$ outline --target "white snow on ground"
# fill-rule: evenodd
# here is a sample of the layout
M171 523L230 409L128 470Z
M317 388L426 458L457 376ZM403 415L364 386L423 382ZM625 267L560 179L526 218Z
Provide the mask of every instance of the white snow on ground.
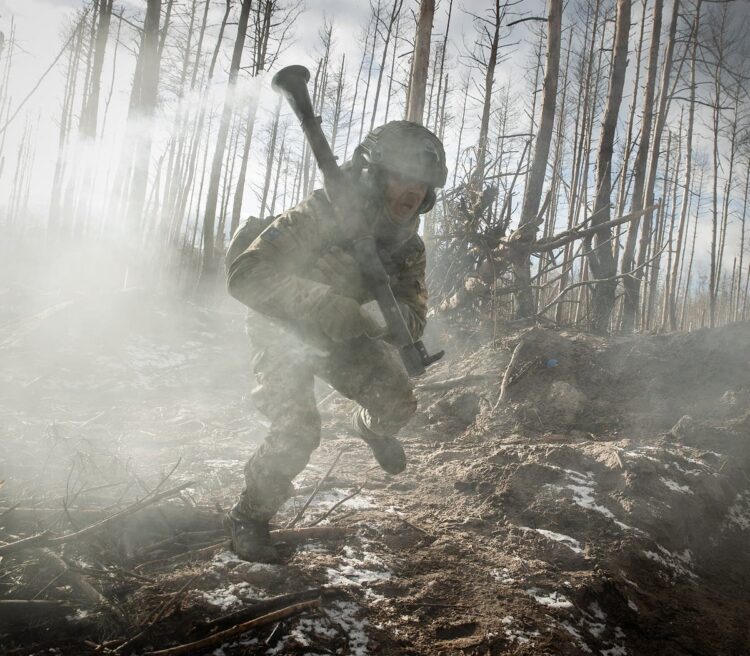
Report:
M212 652L211 651L212 656L226 656L225 648L228 649L232 649L238 647L248 647L254 645L258 643L258 638L253 638L251 639L245 639L223 644L221 647L217 648Z
M519 644L525 644L530 642L535 638L541 635L538 630L526 630L522 628L513 628L514 618L509 615L502 618L501 622L509 628L504 630L505 634L510 642L516 642Z
M336 488L329 491L322 492L317 495L313 501L312 506L317 507L323 510L327 510L334 505L354 492L354 489L342 489ZM377 504L372 496L363 495L360 493L342 504L339 508L354 509L359 510L376 508Z
M727 528L729 524L733 527L739 527L740 531L750 529L750 493L746 492L737 496L735 502L729 509L725 518L724 527Z
M617 645L611 648L605 649L600 651L601 656L626 656L628 652L624 646L620 645Z
M534 528L522 526L518 527L525 531L531 531L536 532L554 541L562 543L574 552L580 554L584 552L579 541L569 536L544 529Z
M357 619L356 615L360 609L357 605L352 602L337 601L324 611L330 620L332 624L337 625L343 630L347 637L349 642L349 649L348 653L352 656L365 656L368 654L367 647L369 641L366 633L367 621Z
M246 601L250 599L255 600L263 596L246 582L238 582L224 587L209 591L200 592L199 595L208 603L218 607L223 611L227 611L242 605Z
M670 551L657 543L658 553L644 549L643 553L647 558L656 562L668 570L674 575L682 576L686 576L694 579L698 578L691 568L693 564L691 551L687 549L682 553L675 553Z
M689 486L681 485L675 481L671 479L660 477L660 479L665 486L671 490L676 492L688 494L694 494L693 490Z
M223 568L230 564L239 564L247 561L242 560L233 552L227 549L225 549L215 554L211 562L212 568Z
M326 608L322 609L324 617L299 619L294 626L283 638L279 643L266 651L267 656L275 656L290 653L292 648L307 647L311 646L315 638L320 639L332 639L342 635L348 642L348 648L345 653L352 656L367 656L369 639L366 632L368 621L356 618L361 609L357 604L347 601L336 601ZM306 655L312 656L314 652L305 651ZM294 649L294 653L299 653L299 649Z
M343 556L338 568L328 568L327 572L330 584L337 586L356 586L363 587L367 597L376 600L380 600L384 597L373 592L371 588L372 584L386 581L391 578L392 572L377 556L367 551L358 555L352 547L348 546L343 548Z
M555 591L547 592L537 588L531 588L526 591L526 593L534 598L539 604L553 608L570 608L574 605L564 595Z
M510 570L507 568L503 568L501 569L491 569L490 574L494 579L503 584L510 584L514 583L516 579L510 576Z
M272 572L278 569L278 565L269 564L263 563L251 562L241 559L233 552L227 549L218 552L214 555L210 564L211 569L216 570L233 569L240 565L245 573L262 572Z
M598 512L610 519L618 526L623 529L638 531L638 530L616 519L614 514L607 508L596 503L594 495L595 483L593 471L585 474L572 470L565 469L564 471L572 483L561 487L560 486L548 485L554 489L566 489L572 491L573 495L573 502L581 507Z
M596 618L601 621L606 621L606 615L601 608L597 601L595 601L590 603L588 609L590 613Z
M354 488L348 489L334 488L334 489L317 493L307 511L309 515L322 514L354 492ZM359 493L338 506L338 510L365 510L377 508L378 506L373 497ZM297 495L287 501L281 509L281 513L287 512L292 514L296 513L296 509L301 507L307 500L309 494Z
M572 636L573 636L579 646L583 652L591 654L592 652L591 648L587 645L580 632L567 621L560 622L560 626Z

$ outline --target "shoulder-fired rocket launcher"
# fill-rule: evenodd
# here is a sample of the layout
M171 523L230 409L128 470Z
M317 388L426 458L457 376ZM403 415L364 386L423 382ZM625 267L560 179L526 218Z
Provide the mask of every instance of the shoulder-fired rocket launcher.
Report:
M339 166L321 127L321 118L315 115L307 86L310 76L309 70L303 66L297 65L283 68L274 75L271 86L287 100L298 119L323 177L324 189L333 208L341 217L351 216L360 218L360 224L364 227L362 201ZM445 354L442 350L432 355L428 353L421 340L414 341L391 289L389 277L378 255L374 235L364 233L353 240L354 256L360 266L363 276L385 319L388 334L398 350L409 375L416 376L424 374L426 367L440 359Z

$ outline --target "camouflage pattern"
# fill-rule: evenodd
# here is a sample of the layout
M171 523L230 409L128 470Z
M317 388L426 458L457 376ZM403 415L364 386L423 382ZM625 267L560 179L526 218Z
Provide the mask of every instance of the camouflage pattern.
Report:
M337 219L322 191L317 191L299 205L276 218L244 251L237 246L238 232L229 251L242 251L228 263L228 287L231 294L252 309L247 328L253 347L256 382L253 398L258 408L271 421L267 437L245 467L246 486L237 508L245 516L267 522L290 495L291 482L304 468L320 440L321 424L313 392L315 375L329 383L343 395L358 402L370 413L372 430L384 435L394 435L407 423L418 407L413 387L394 348L384 342L363 337L343 343L334 343L310 320L309 309L329 291L356 299L361 305L373 299L357 281L356 270L348 275L330 261L351 250L352 226ZM418 216L410 236L402 243L383 245L380 255L391 278L391 286L414 338L421 336L425 324L427 305L424 244L417 234Z
M362 304L374 300L364 289L357 293L327 277L319 262L335 248L351 253L351 241L357 228L354 222L337 219L323 191L318 190L297 206L276 218L249 247L229 264L227 276L229 293L252 309L299 335L306 341L326 349L331 343L310 320L308 314L317 301L330 290L343 295L350 295ZM407 239L399 243L383 245L380 256L391 279L391 286L414 338L420 337L425 325L427 306L427 290L425 280L426 257L424 244L417 233L420 219L416 216Z
M345 396L358 402L370 413L373 431L384 434L396 434L416 412L417 401L410 381L394 349L381 341L360 338L348 343L338 345L325 355L303 354L289 350L283 339L257 350L254 362L257 385L253 392L253 399L257 407L270 421L269 431L262 445L256 450L245 467L246 487L241 496L239 507L243 515L267 521L290 496L291 482L304 468L320 440L321 422L313 392L314 375L320 377Z

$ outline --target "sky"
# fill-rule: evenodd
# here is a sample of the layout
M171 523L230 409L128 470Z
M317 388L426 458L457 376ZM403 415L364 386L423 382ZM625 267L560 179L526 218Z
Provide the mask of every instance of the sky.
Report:
M0 0L0 29L8 35L11 18L15 23L17 43L10 91L12 108L29 92L59 52L64 40L65 29L75 20L75 14L84 4L83 0ZM46 77L7 131L3 172L0 178L0 193L6 197L19 140L27 126L35 132L36 160L32 174L39 183L34 185L30 204L36 218L43 221L49 200L49 186L57 150L57 117L60 111L65 68L58 65ZM346 52L350 82L354 78L361 54L363 36L370 10L368 0L306 0L292 38L276 63L275 70L284 65L302 63L312 68L320 52L319 31L325 19L333 22L336 57ZM522 115L529 103L531 87L527 77L533 44L529 23L518 26L507 39L508 43L520 42L506 51L506 58L497 66L496 85L510 84L516 112ZM475 34L472 14L486 12L487 0L455 0L450 31L448 67L458 78ZM127 108L136 42L132 30L123 29L123 43L118 50L118 70L108 120L113 125L123 124ZM253 151L249 179L253 188L247 193L243 208L244 214L257 213L258 185L265 163L265 153L259 148ZM223 96L233 31L230 26L214 86L217 104ZM275 101L268 84L272 69L264 80L260 118L267 122ZM439 0L432 38L441 39L444 34L447 0ZM146 0L122 0L115 5L123 8L126 16L136 17L141 14ZM544 0L528 0L517 8L527 15L545 15ZM446 136L449 168L453 161L457 138L455 127ZM169 134L169 107L165 106L156 131L163 137ZM706 244L710 238L710 227L704 220L699 227L699 243ZM111 139L110 152L117 152L122 133L109 131L105 137ZM475 127L478 122L478 104L469 105L469 124ZM738 233L735 226L728 244L730 255L737 251ZM620 116L627 114L631 97L628 82ZM222 12L221 3L213 3L212 16L214 25L218 23ZM416 0L405 0L405 11L416 11ZM453 94L453 112L459 113L460 94ZM705 138L699 148L706 149L705 128L699 124L697 133ZM245 81L241 85L249 94L258 87ZM633 23L640 18L639 3L634 3ZM409 55L407 44L401 44L397 54ZM290 131L297 129L285 109ZM665 6L665 24L669 19L670 2ZM705 248L698 254L699 262L705 262ZM628 75L632 75L634 54L631 46L631 64ZM750 7L750 1L740 0L742 7ZM573 11L569 2L565 12ZM105 87L108 73L105 63Z

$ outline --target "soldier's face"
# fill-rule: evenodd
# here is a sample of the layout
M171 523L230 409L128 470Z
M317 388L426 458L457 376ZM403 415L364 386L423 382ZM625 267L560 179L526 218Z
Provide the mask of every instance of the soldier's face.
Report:
M405 222L411 219L422 204L428 192L428 187L424 182L393 174L388 174L386 178L385 197L385 203L391 215L396 221Z

